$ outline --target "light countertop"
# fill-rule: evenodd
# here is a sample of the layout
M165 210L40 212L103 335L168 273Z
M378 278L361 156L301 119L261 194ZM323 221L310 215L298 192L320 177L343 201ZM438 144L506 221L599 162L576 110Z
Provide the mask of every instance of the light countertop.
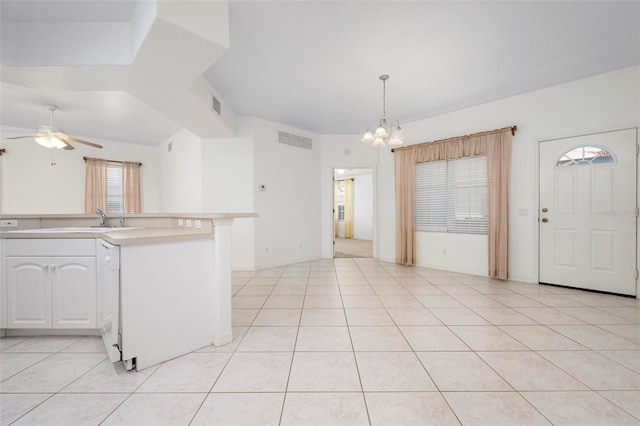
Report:
M0 239L84 239L101 238L115 245L149 244L200 239L212 239L215 235L215 227L220 225L216 220L222 220L246 218L254 218L259 216L255 213L163 213L161 214L139 214L111 215L109 219L117 218L123 216L127 222L127 226L133 226L133 229L112 231L100 229L95 232L45 232L46 228L83 226L96 226L92 223L88 224L88 219L94 220L96 215L84 214L4 214L0 215L0 219L5 220L16 219L25 223L16 228L8 227L0 229ZM187 219L202 220L201 228L176 226L178 219ZM37 232L28 232L28 229L37 229Z

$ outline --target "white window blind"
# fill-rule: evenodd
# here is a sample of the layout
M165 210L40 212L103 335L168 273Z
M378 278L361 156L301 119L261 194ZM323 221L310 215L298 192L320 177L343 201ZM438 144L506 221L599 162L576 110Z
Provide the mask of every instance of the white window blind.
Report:
M451 160L421 163L415 165L415 208L414 217L416 230L422 231L464 233L475 234L487 234L487 166L486 157L477 156Z
M107 213L123 213L123 195L122 172L122 164L118 163L107 163Z

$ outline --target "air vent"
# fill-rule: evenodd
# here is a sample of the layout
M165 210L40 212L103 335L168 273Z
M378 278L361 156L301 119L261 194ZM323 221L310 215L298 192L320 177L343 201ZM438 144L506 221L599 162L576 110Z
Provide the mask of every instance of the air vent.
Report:
M301 136L290 134L285 132L279 131L278 134L278 142L280 143L298 147L306 149L312 150L312 140Z
M219 100L212 94L212 107L215 112L219 115L221 115L221 104Z

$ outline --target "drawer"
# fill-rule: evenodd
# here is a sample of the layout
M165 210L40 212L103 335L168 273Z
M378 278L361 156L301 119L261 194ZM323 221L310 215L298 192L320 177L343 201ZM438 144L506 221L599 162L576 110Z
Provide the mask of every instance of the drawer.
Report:
M95 239L6 239L6 256L95 256L96 252L96 246Z

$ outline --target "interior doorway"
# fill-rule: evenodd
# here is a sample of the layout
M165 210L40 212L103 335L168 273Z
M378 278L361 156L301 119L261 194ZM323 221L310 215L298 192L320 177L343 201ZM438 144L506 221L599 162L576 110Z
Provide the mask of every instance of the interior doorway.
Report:
M335 168L333 172L333 204L334 224L333 228L334 244L334 258L373 258L374 220L374 187L373 168Z

